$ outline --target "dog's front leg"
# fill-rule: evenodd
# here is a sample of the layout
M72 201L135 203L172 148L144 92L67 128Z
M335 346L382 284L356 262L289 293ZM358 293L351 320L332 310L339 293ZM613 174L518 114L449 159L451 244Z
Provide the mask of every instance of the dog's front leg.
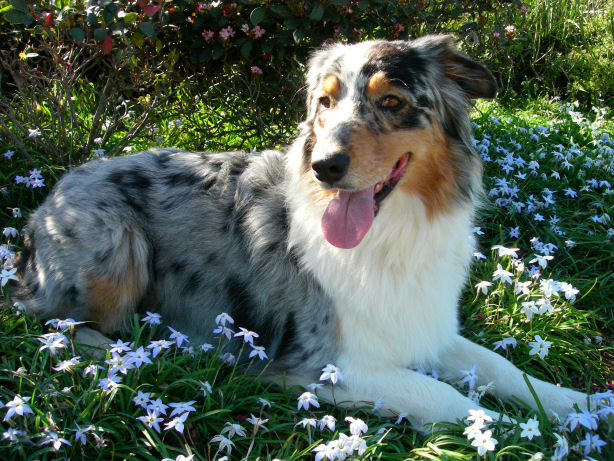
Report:
M363 364L359 367L346 364L342 368L344 375L344 387L346 391L343 396L335 395L335 400L346 399L355 402L375 402L379 400L384 400L384 407L398 413L406 412L414 426L422 430L427 430L432 423L443 421L453 421L466 418L469 414L469 409L479 409L479 405L470 399L462 395L450 385L406 368L395 365L382 363L374 364ZM482 409L496 421L501 417L498 413L487 409Z
M468 370L475 364L478 377L477 385L483 385L493 381L495 395L503 399L511 399L516 398L536 409L537 404L524 378L524 373L503 357L496 353L472 342L459 335L448 349L440 354L439 363L434 366L443 378L451 381L460 379L459 370ZM529 381L544 408L547 412L551 410L563 417L568 413L574 410L573 407L576 403L581 409L587 407L586 395L571 389L560 387L532 377L528 376Z

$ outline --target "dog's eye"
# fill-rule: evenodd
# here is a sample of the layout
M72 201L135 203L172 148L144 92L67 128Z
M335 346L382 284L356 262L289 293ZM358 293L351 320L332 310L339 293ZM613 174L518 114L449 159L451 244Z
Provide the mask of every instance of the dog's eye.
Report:
M330 108L331 102L330 97L326 96L322 96L324 97L320 97L319 101L321 106L327 109Z
M397 108L401 105L401 101L400 99L396 97L391 95L387 95L380 99L379 102L380 107L384 108L385 109L392 109Z

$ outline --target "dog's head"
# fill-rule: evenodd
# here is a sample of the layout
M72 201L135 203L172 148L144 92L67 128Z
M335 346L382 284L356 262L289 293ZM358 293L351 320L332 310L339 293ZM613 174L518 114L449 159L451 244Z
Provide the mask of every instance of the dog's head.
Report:
M412 41L374 41L350 45L336 44L317 51L310 60L307 74L308 94L308 117L303 126L304 139L303 164L307 180L312 183L315 200L329 201L321 223L325 236L330 243L341 248L351 248L358 245L372 224L375 215L389 194L418 194L430 217L447 210L453 202L470 200L474 189L479 187L481 169L479 158L472 147L470 123L467 112L469 98L495 97L497 89L496 81L487 69L457 50L450 36L428 36Z

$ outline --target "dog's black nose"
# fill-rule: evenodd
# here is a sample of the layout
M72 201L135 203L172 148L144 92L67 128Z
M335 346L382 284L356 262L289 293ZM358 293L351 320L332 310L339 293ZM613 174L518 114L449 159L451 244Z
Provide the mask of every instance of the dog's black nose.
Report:
M331 184L331 185L340 180L346 173L349 167L350 159L348 155L344 153L338 153L324 159L312 163L312 169L314 170L316 178L320 181Z

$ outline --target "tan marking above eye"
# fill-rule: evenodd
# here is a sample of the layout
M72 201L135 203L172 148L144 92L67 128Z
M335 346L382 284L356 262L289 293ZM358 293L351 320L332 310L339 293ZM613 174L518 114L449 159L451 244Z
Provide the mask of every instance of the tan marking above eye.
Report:
M340 81L336 75L329 75L323 80L322 87L322 91L327 94L334 98L338 98L341 90L340 85Z
M374 100L378 100L380 97L388 94L394 90L394 87L384 72L379 71L372 75L367 82L366 93L368 97Z

